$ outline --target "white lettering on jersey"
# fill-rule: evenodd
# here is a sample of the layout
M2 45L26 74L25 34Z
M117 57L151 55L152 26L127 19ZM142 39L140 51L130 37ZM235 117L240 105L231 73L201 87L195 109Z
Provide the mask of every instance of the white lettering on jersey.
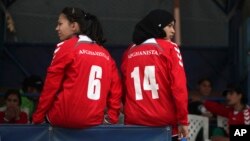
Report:
M98 100L100 99L101 87L101 81L100 81L102 77L102 68L99 66L93 65L91 68L89 78L88 84L87 97L90 99L94 100Z
M108 60L110 59L109 56L108 56L104 53L103 52L93 51L82 49L80 51L79 49L79 54L82 55L87 55L98 56L103 57Z
M137 56L142 56L145 55L143 56L150 55L159 55L158 51L156 50L145 50L143 51L139 51L128 54L128 57L129 59Z
M143 86L143 90L148 90L152 92L152 99L158 99L159 97L158 91L159 87L159 86L156 81L155 72L155 66L145 66L144 73ZM134 81L135 95L135 99L138 100L142 100L143 98L141 87L141 84L139 71L139 67L135 67L133 71L131 73L131 79L132 77Z

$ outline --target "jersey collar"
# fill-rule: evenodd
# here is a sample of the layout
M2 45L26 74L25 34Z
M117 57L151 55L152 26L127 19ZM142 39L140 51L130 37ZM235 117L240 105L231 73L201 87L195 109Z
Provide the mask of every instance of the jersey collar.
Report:
M89 42L93 42L88 36L84 35L79 35L79 40L77 41Z
M145 44L150 43L153 44L151 43L156 44L157 44L156 40L154 39L156 38L152 38L148 39L141 44Z

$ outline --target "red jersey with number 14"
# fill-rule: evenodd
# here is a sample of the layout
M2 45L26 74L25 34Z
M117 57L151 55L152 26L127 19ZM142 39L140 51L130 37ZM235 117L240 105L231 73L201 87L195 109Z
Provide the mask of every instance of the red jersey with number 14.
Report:
M50 123L56 126L74 128L82 128L102 124L104 117L104 111L107 106L107 112L111 123L115 123L118 122L120 107L120 100L122 92L122 86L117 67L107 50L95 43L88 37L80 35L79 37L74 37L59 44L55 50L52 62L48 69L44 87L40 97L38 106L36 111L33 115L33 123L39 123L43 122L46 115Z
M126 90L124 110L125 118L125 124L141 125L150 126L162 126L171 125L177 127L177 124L187 125L188 121L187 114L188 116L187 106L188 98L186 84L186 78L183 66L182 58L178 46L172 42L160 39L155 39L151 38L153 39L149 39L140 45L130 47L123 56L123 60L121 68L124 79L124 86ZM175 134L177 131L175 127L174 132Z

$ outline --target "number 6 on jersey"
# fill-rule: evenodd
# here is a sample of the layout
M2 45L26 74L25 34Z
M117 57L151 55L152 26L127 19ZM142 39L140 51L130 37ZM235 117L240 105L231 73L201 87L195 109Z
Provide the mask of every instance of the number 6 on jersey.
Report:
M88 84L87 97L90 99L94 100L98 100L100 97L101 84L100 80L102 77L102 68L99 66L93 65L91 68L89 78Z
M144 70L143 88L145 90L151 90L152 94L152 99L157 99L159 98L158 91L159 87L157 83L156 84L155 71L155 66L146 66ZM134 80L134 85L136 97L136 100L141 100L143 99L141 87L140 76L139 71L139 67L135 67L133 71L132 73L131 71L131 78L135 79Z

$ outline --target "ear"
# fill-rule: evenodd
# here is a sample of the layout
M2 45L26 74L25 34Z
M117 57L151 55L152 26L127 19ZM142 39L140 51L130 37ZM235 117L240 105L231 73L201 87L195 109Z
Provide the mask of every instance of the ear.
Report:
M75 34L76 33L80 31L79 24L77 22L73 22L71 25L71 26L73 30L74 32L75 30Z

